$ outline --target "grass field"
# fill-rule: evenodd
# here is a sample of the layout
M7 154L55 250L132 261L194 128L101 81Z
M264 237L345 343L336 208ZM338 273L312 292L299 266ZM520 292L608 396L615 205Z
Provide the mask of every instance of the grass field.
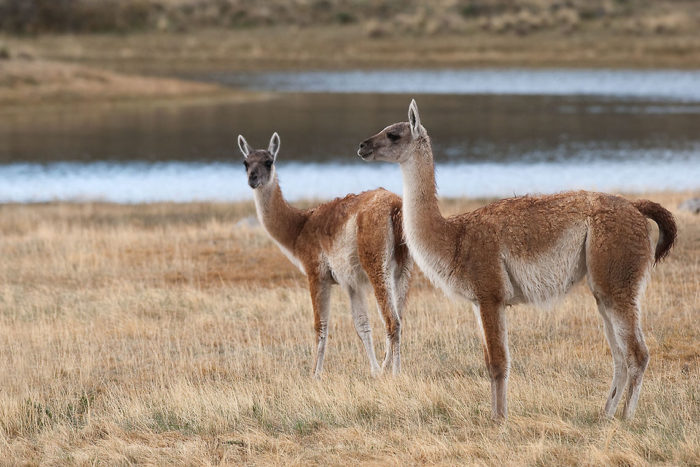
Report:
M678 245L665 262L654 269L644 302L643 327L652 357L634 421L606 420L599 417L611 379L611 359L593 299L584 286L577 287L568 298L548 311L521 306L508 309L513 364L509 395L510 418L503 426L491 423L488 379L472 312L467 303L451 303L416 273L403 327L403 374L370 379L367 360L352 326L347 299L335 290L324 378L319 382L310 379L313 354L312 314L303 276L292 267L259 227L237 225L238 219L254 214L252 204L166 204L129 206L97 204L2 205L0 213L0 463L94 464L169 463L200 465L227 463L274 464L424 463L513 464L700 464L700 327L700 217L674 209L687 194L647 195L674 210L680 229ZM448 200L443 203L447 213L482 205L478 201ZM378 316L372 318L378 355L384 355Z
M255 99L252 94L208 84L179 80L184 75L205 75L219 71L344 69L512 67L521 68L635 68L650 69L667 68L696 69L700 60L700 36L696 29L672 34L637 34L596 27L584 28L571 36L555 31L541 31L531 35L499 34L481 30L440 35L422 35L408 34L369 37L364 30L365 26L356 24L342 27L320 26L305 28L281 26L229 30L212 28L185 33L138 32L126 35L110 34L15 36L0 36L0 107L22 107L27 105L89 103L107 100L189 99L212 95L224 98Z
M700 35L697 28L672 34L638 34L597 27L584 28L570 35L555 31L541 31L533 35L497 34L479 29L464 33L449 32L439 35L401 34L376 37L368 37L362 24L341 27L319 26L304 28L281 26L229 30L212 28L183 33L140 32L126 35L106 34L89 34L85 35L55 34L32 37L3 37L11 56L25 55L52 60L88 65L120 72L176 76L183 73L206 73L215 71L286 70L381 68L553 67L558 68L640 68L644 69L667 68L696 69L700 60Z

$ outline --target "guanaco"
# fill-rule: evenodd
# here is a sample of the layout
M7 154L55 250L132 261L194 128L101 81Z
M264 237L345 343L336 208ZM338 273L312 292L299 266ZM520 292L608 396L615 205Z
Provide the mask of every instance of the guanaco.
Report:
M253 190L258 219L277 246L307 277L314 315L314 327L316 334L316 356L313 373L316 378L321 376L328 334L329 308L331 285L339 284L349 296L354 325L369 358L371 374L375 376L390 365L393 373L399 373L401 364L400 354L401 322L405 305L413 262L403 240L402 227L401 198L383 189L348 195L307 210L294 208L283 197L276 171L276 162L281 142L278 133L273 133L267 149L253 150L242 136L238 135L238 144L243 155L249 185ZM385 325L386 335L386 352L381 370L376 359L366 304L366 290L373 288L379 311Z
M410 253L422 271L449 296L462 298L472 302L475 316L480 328L486 363L491 380L492 416L500 420L507 416L506 392L510 363L505 306L520 303L543 303L564 295L572 285L586 276L603 321L614 364L612 384L604 411L608 417L613 417L626 385L628 393L622 417L631 419L635 410L649 356L640 325L640 302L651 267L667 255L674 243L677 229L672 214L660 205L647 200L632 201L608 194L582 191L540 196L525 196L501 200L476 210L446 218L442 216L438 203L430 138L421 123L417 105L413 100L409 106L408 121L392 124L359 145L358 155L366 161L387 161L400 164L403 180L403 227ZM654 254L647 217L658 223L659 235Z

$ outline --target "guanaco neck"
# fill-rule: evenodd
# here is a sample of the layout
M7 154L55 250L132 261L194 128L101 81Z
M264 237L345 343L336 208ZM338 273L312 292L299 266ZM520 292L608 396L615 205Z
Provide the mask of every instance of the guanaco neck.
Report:
M436 189L434 161L429 136L422 136L414 142L415 148L412 155L405 161L400 164L403 178L403 211L404 227L410 247L423 252L438 252L442 250L443 243L447 242L450 231L447 227L447 221L441 214L438 202Z
M306 212L291 206L284 198L275 172L267 184L254 190L254 197L258 219L272 238L290 252L294 253L296 241L307 219Z

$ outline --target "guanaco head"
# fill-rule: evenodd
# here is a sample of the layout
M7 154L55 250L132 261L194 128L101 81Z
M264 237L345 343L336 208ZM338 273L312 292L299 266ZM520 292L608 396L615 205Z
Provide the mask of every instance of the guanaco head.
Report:
M414 146L418 140L426 137L427 133L425 129L421 124L417 105L414 99L412 100L409 107L408 114L408 122L401 122L390 125L377 134L360 143L358 151L358 155L364 160L369 161L375 160L401 163L407 160L413 153Z
M242 135L238 135L238 144L240 149L244 156L244 164L248 178L248 183L251 188L256 189L264 186L274 179L274 173L275 169L274 165L280 146L280 136L275 132L271 138L267 149L263 149L253 150Z

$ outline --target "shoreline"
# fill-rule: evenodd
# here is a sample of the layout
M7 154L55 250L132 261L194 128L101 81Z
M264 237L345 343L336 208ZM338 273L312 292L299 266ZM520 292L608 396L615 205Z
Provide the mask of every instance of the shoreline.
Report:
M520 36L514 33L500 34L479 31L433 35L410 34L370 37L360 24L340 27L317 26L313 27L274 26L245 29L199 29L186 33L160 32L144 32L121 35L104 33L78 35L64 34L42 35L32 38L1 36L12 51L65 62L93 65L116 71L172 76L185 71L270 71L326 70L455 67L460 68L505 67L564 68L700 69L700 35L689 32L641 35L611 31L603 28L585 28L570 34L554 31L542 31Z
M307 278L277 246L259 222L235 136L240 133L259 145L275 130L284 138L278 178L285 197L294 208L313 208L339 195L382 187L403 194L401 171L395 164L363 163L355 152L358 142L405 113L407 99L385 95L304 96L243 89L241 84L209 84L201 72L269 70L430 69L445 67L588 67L609 64L661 71L680 64L700 70L700 30L685 34L676 9L660 19L653 3L603 1L610 11L597 20L576 14L601 15L587 1L541 3L556 22L527 35L473 33L477 21L471 8L510 3L505 0L446 2L444 12L462 15L470 34L369 37L361 25L326 27L273 27L193 32L47 36L0 39L0 234L0 442L7 463L18 464L342 464L556 464L695 465L700 457L700 326L700 217L690 199L700 200L700 93L694 86L700 73L661 73L651 86L626 75L614 82L624 93L692 94L693 103L512 96L426 99L423 121L434 131L439 212L445 217L472 212L499 199L586 188L626 198L656 201L671 212L679 232L671 254L650 269L648 285L636 304L651 359L634 420L606 419L600 415L610 382L611 356L594 298L583 279L551 306L521 305L505 309L512 352L508 423L490 421L488 370L484 364L481 334L468 302L452 301L415 266L402 321L402 374L372 377L352 317L357 309L340 287L334 287L327 307L329 348L322 381L311 380L316 335ZM294 4L318 17L383 4L403 8L403 2L351 3L329 0L274 5L213 0L81 0L60 5L155 6L158 13L178 5L235 5L274 21ZM638 17L618 16L633 5L655 27L669 25L677 32L641 37L611 33ZM606 89L600 74L566 88L559 74L534 90ZM435 14L436 1L414 16L424 32L456 15ZM385 328L380 315L368 314L376 355L383 355ZM494 26L510 17L531 26L547 17L522 11L516 16L482 14ZM473 80L499 93L512 89L481 73ZM657 223L646 220L652 248L659 241ZM439 80L400 73L410 85ZM399 89L399 80L380 76L385 89ZM661 1L691 12L692 4ZM217 24L233 25L215 9ZM562 14L574 15L564 34ZM588 28L609 21L607 32ZM200 73L200 81L187 80L186 72ZM484 248L477 237L466 249ZM464 86L466 73L453 80Z
M8 58L0 59L0 103L2 107L51 104L64 106L84 101L117 101L166 97L178 100L209 94L246 93L239 89L193 80L190 76L225 71L319 71L413 69L570 69L691 70L700 69L700 35L687 32L672 34L634 35L597 28L583 29L572 34L553 31L542 31L522 36L513 33L499 34L476 31L461 34L388 36L370 37L360 24L340 27L319 26L304 28L288 26L263 27L248 29L200 29L189 33L147 32L125 34L58 34L27 37L0 35L0 46L4 45Z
M120 202L95 199L97 200L61 200L20 202L10 201L0 201L0 209L26 208L31 209L77 209L77 210L98 208L123 212L139 211L148 212L184 208L186 212L201 210L205 211L228 212L238 213L236 220L243 219L249 215L255 215L255 207L253 199L239 200L210 200L164 201ZM675 212L679 212L679 204L689 199L700 198L700 188L696 189L686 189L675 191L667 190L639 192L630 192L614 190L583 190L581 191L601 192L622 197L629 200L646 199L655 200ZM506 199L513 196L442 196L438 194L438 201L445 215L457 213L463 208L472 206L476 207L485 205L502 199ZM295 206L304 209L332 201L335 197L327 198L307 198L290 201ZM577 190L562 190L551 193L531 193L518 195L514 197L545 195Z
M40 110L44 111L53 109L63 111L69 108L108 106L151 105L173 104L178 105L205 103L217 99L222 101L245 102L271 98L273 93L242 90L215 84L169 77L157 77L119 73L100 68L35 58L0 60L0 115L5 114Z
M252 192L246 184L241 164L237 159L228 162L82 163L61 162L53 163L12 163L0 167L0 201L26 203L54 201L102 201L128 204L208 202L248 202L252 200ZM526 164L514 162L470 164L437 163L436 168L441 197L460 199L493 199L517 196L547 194L581 189L591 191L625 193L634 196L639 193L672 192L686 193L700 190L697 180L697 171L693 162L628 163L600 162L593 164L542 163ZM290 162L280 166L280 182L286 199L293 202L330 199L381 187L398 194L402 193L403 187L399 169L390 165L346 164L322 164ZM659 170L666 170L666 176L659 181Z

